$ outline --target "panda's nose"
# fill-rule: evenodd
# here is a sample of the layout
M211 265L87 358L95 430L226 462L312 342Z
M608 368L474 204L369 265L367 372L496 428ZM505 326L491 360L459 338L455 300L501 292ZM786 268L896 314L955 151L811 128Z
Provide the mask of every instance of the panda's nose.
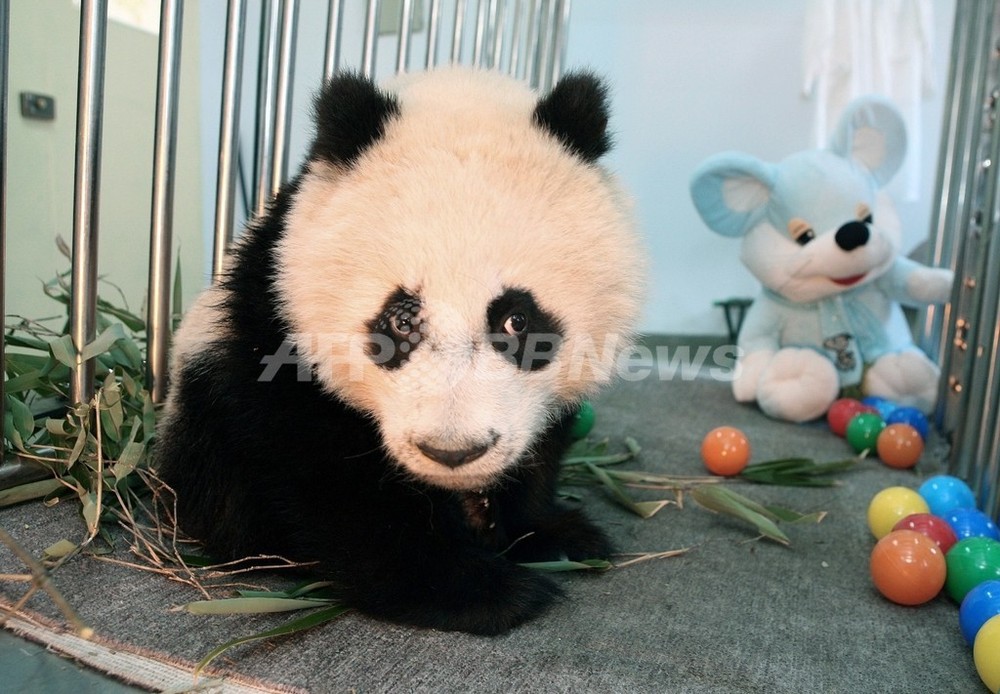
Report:
M425 456L438 463L454 469L473 461L479 458L487 452L494 442L490 442L459 448L440 448L424 442L417 442L416 446Z
M835 235L836 244L845 251L850 251L867 243L870 236L870 231L865 223L858 221L852 221L845 224L838 229Z

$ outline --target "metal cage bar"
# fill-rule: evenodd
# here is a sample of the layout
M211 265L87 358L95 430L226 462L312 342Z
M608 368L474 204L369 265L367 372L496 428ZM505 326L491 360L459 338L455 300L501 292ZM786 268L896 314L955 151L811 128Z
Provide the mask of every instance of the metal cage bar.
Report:
M256 126L255 172L256 184L253 207L256 215L260 216L265 212L270 196L275 163L274 154L274 128L275 106L278 77L278 55L280 44L280 29L283 0L263 0L261 7L262 26L258 75L258 104Z
M343 0L330 0L328 7L328 16L325 47L323 75L324 81L330 80L339 69L343 19Z
M284 0L281 4L280 26L277 58L272 140L273 144L272 161L270 165L271 179L269 189L268 200L274 197L288 178L289 158L289 144L291 124L290 112L293 87L298 6L298 0Z
M157 88L153 157L151 226L150 239L147 316L147 387L154 402L161 402L166 395L168 348L172 325L171 292L171 261L173 218L174 182L173 170L176 156L177 122L183 5L182 0L163 0L161 6Z
M212 266L212 281L218 281L223 272L226 251L233 237L234 225L236 181L238 165L240 99L242 88L242 69L246 20L246 0L229 0L227 10L219 136Z
M95 338L96 324L97 269L101 157L101 142L103 119L104 73L106 47L107 0L81 0L77 112L77 133L74 186L70 324L71 336L78 355L71 376L71 401L76 402L89 402L94 392L94 361L82 359L82 350Z
M380 4L379 0L367 0L367 5L362 53L362 72L365 77L372 77L375 73L375 66L378 36L377 32L380 9Z
M8 96L9 64L9 23L10 11L9 0L0 0L0 316L6 316L6 297L5 293L6 277L6 253L7 169ZM0 374L0 422L4 421L6 406L5 374ZM5 356L5 330L0 330L0 360Z

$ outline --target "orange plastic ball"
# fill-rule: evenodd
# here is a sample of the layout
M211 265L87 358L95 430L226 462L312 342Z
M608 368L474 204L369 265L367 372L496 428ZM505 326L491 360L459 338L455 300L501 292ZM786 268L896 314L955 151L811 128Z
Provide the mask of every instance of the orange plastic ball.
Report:
M733 427L723 426L712 430L704 437L701 448L701 455L707 469L714 474L726 476L732 476L740 473L748 465L751 455L751 450L749 442L743 432Z
M888 466L899 469L905 469L912 468L919 461L924 449L924 442L917 429L906 423L896 423L886 426L878 436L876 446L878 457Z
M882 595L893 602L903 605L919 605L934 599L943 588L946 576L946 564L944 555L934 540L919 532L912 530L895 530L879 540L871 553L870 569L873 582Z

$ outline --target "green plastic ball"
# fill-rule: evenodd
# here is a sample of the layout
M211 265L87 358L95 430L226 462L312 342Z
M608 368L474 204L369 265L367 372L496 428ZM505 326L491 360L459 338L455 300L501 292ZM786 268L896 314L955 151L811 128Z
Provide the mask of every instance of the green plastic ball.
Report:
M592 404L588 401L582 401L574 417L571 428L571 437L575 440L583 439L589 434L595 424L596 414Z
M960 603L969 591L984 581L1000 579L1000 542L986 537L969 537L955 544L946 554L947 574L945 586L946 591L955 602Z
M885 427L884 420L876 413L859 413L849 421L846 431L846 439L856 453L860 453L866 450L875 448L879 434Z

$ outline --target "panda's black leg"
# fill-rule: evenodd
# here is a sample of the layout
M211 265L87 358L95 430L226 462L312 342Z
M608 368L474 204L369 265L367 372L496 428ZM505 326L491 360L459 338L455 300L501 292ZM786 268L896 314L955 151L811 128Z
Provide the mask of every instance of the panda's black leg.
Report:
M419 556L396 557L390 566L383 563L369 576L355 575L353 585L344 599L361 611L376 617L416 626L484 635L500 634L540 614L560 596L559 588L544 575L478 549L458 547L439 555L423 547Z
M517 535L520 539L514 542L504 555L513 561L546 561L564 558L573 560L608 559L613 551L613 547L603 531L586 518L583 513L575 509L564 509L556 507L551 513L535 520L531 526L525 528Z

